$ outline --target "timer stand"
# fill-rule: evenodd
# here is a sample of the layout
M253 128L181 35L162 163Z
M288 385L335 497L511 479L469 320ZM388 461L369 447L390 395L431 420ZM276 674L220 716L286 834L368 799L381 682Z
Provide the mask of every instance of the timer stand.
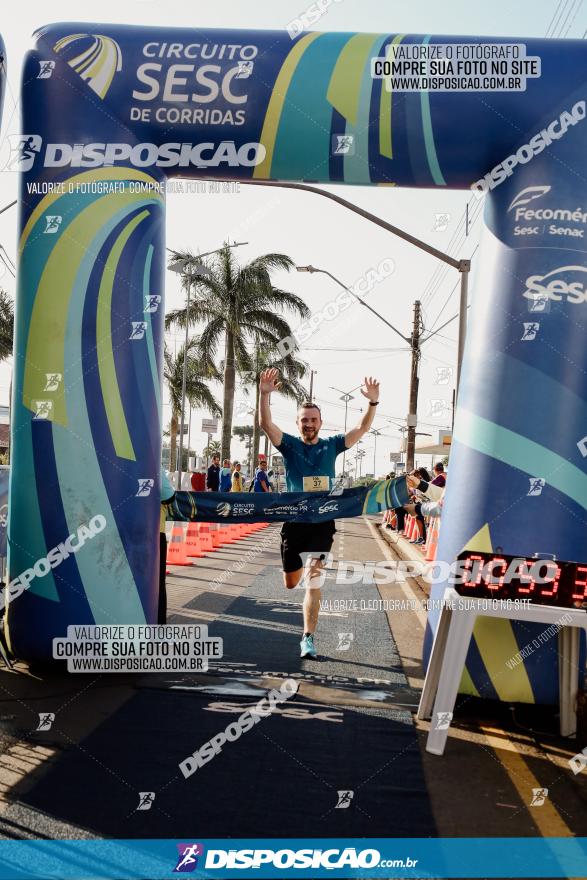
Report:
M451 586L445 590L443 600L446 604L442 608L419 705L417 717L422 720L431 719L431 725L427 740L426 751L438 755L443 755L458 690L464 668L472 634L477 618L483 616L519 620L531 623L560 624L561 607L533 604L524 609L487 608L487 600L467 597L467 609L458 609L458 600L464 598ZM575 733L576 725L575 703L578 689L578 669L580 628L587 632L587 612L581 609L565 608L565 612L572 620L559 631L559 684L560 730L562 736L570 736Z

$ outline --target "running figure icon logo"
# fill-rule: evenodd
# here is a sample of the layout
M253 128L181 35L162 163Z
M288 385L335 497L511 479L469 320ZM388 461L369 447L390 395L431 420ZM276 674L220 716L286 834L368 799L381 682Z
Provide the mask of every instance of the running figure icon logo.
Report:
M536 322L524 322L523 324L524 330L520 341L531 341L535 339L539 330L540 324Z
M177 864L172 872L184 873L193 872L197 866L198 862L198 857L202 856L204 852L204 848L202 844L198 843L183 843L177 845L179 855Z
M436 714L435 729L440 730L444 730L448 729L453 716L453 712L437 712Z
M350 156L355 154L354 135L350 134L338 135L336 134L332 136L332 155L348 155Z
M354 634L351 632L347 633L338 633L339 642L336 651L347 651L349 650L354 639Z
M354 790L337 790L338 801L334 809L345 809L350 807L354 794Z
M60 384L62 380L62 373L46 373L46 383L43 391L55 391L59 389Z
M146 322L136 322L132 321L132 329L130 334L129 339L133 340L142 339L144 338L147 326Z
M144 497L149 496L152 489L154 485L154 480L149 478L138 479L138 490L135 496Z
M548 788L532 788L532 798L530 806L542 806L548 796Z
M42 138L38 135L10 135L8 139L10 147L10 155L5 166L8 171L26 172L32 168L36 158L40 151L42 144Z
M55 718L55 713L39 713L39 722L36 731L47 731L51 729L53 722Z
M136 809L137 811L141 811L150 810L153 803L155 799L155 792L139 792L139 803Z
M46 234L55 234L59 229L61 225L62 221L62 215L45 215L46 225L44 232Z
M40 69L37 75L37 79L46 79L51 78L53 72L55 68L55 61L51 60L45 61L38 61Z
M546 480L542 478L529 478L530 486L527 496L537 496L541 495L542 491L546 484Z
M152 313L157 312L160 303L162 298L161 295L149 294L145 296L145 304L144 313Z

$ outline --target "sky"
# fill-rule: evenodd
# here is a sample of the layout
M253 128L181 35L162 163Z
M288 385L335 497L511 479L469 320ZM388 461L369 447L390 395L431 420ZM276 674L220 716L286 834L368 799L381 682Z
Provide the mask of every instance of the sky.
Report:
M405 336L410 334L415 299L421 300L426 331L435 330L458 313L458 272L353 213L317 195L287 190L232 184L229 192L187 191L167 194L167 247L203 253L219 248L226 239L249 242L234 252L242 263L268 251L287 254L299 265L309 264L328 271L348 287L364 276L379 278L368 293L368 303ZM407 345L387 326L356 303L336 319L326 322L305 342L299 355L314 371L314 395L322 409L325 435L343 430L345 411L340 392L353 392L348 412L348 427L360 419L363 400L356 388L368 374L381 382L381 401L373 427L382 434L365 438L362 471L382 475L391 469L389 454L400 450L400 431L408 411L410 356ZM587 4L582 0L497 0L491 3L460 0L420 0L418 4L395 0L334 0L313 30L421 33L488 36L584 38L587 26ZM334 192L455 257L473 259L470 296L475 297L475 269L482 225L482 204L465 191L354 187L331 187ZM282 29L307 8L306 0L217 0L209 4L171 0L101 0L99 22L156 26ZM439 430L451 427L451 401L456 373L456 319L422 347L417 443L437 442ZM19 131L18 102L21 65L33 31L46 23L64 21L96 21L78 1L54 0L50 5L31 0L24 15L9 15L0 25L7 51L8 88L5 100L1 138ZM341 291L327 275L291 272L274 274L275 285L298 294L315 314L322 311ZM16 259L17 210L13 207L0 214L0 243L12 260ZM273 420L287 432L295 432L295 407L292 401L273 395ZM17 198L17 174L0 173L0 209ZM245 424L255 396L238 387L234 424ZM166 310L184 304L177 276L166 272ZM192 411L192 444L200 454L207 438L199 429L206 411ZM0 405L7 405L12 362L0 364ZM14 297L17 283L0 262L0 284ZM244 459L244 448L235 437L231 457ZM169 422L169 405L164 391L163 424ZM181 334L169 333L170 346L181 344ZM221 387L215 386L216 398L221 401ZM420 457L421 464L430 464L430 457Z

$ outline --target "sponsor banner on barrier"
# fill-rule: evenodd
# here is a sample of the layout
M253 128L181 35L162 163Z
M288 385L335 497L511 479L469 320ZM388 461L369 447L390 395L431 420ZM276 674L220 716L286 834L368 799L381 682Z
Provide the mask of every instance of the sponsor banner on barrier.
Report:
M410 500L405 476L396 479L378 481L371 487L358 487L344 490L336 489L329 492L263 493L177 492L173 501L167 505L167 519L227 523L265 522L278 521L317 522L377 513L390 508L401 507Z

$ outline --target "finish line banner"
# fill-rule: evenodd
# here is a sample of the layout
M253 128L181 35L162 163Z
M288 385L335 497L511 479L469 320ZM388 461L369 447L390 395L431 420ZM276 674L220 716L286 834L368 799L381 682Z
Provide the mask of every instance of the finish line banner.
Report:
M380 480L371 487L358 487L344 490L336 489L329 492L261 493L177 492L173 501L166 505L168 520L232 523L287 521L312 523L367 514L376 514L390 508L401 507L410 500L405 476L391 480Z

